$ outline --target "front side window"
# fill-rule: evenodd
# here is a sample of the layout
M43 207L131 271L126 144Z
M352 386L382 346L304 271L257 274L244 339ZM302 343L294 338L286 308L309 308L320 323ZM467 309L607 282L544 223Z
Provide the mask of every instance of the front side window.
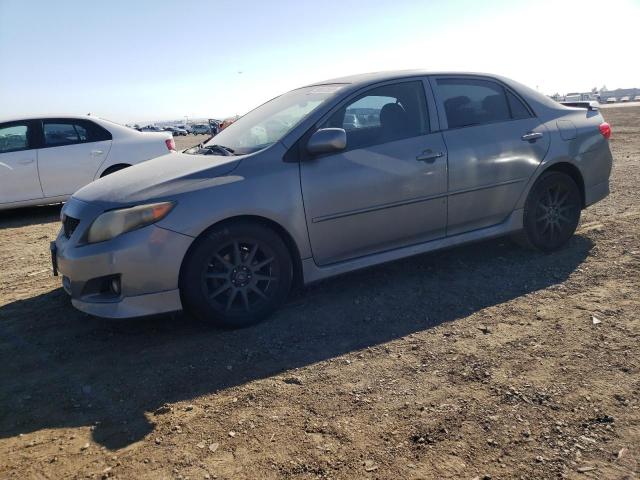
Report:
M14 124L12 125L0 126L0 153L6 153L8 152L24 150L29 148L28 129L28 125L24 124Z
M265 148L278 142L290 131L340 89L343 85L337 84L306 87L294 90L275 98L250 112L228 126L200 148L186 153L206 153L207 148L217 150L220 146L235 155L252 153Z
M379 87L373 89L357 97L336 111L322 127L344 128L347 133L347 149L351 150L417 136L427 133L429 129L425 94L423 85L421 81L413 81Z
M526 118L530 116L529 112L522 102L498 83L486 80L463 78L442 78L437 80L438 97L442 100L449 128L455 128L499 122L521 118Z
M372 95L367 95L352 103L347 107L342 127L346 130L361 128L380 127L380 112L386 104L395 103L399 100L396 97Z

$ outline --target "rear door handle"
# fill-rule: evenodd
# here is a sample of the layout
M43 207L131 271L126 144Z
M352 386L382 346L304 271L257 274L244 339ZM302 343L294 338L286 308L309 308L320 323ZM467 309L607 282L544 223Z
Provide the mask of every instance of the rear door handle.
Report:
M91 153L92 156L98 156L103 154L103 151L101 150L92 150Z
M30 164L34 162L34 159L22 159L21 161L20 159L18 163L22 165L26 165Z
M444 156L444 152L434 152L430 150L426 150L421 154L416 157L417 162L418 161L423 161L429 163L433 163L436 159Z
M526 141L533 142L543 137L543 133L539 132L529 132L523 135L522 134L521 140Z

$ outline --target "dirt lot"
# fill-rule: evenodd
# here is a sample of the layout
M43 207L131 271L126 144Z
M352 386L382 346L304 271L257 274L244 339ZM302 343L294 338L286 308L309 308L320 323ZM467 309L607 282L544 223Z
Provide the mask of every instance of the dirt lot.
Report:
M338 278L301 291L270 322L242 331L211 331L180 315L125 322L100 321L75 311L49 270L48 244L57 231L58 206L0 213L0 478L186 478L253 479L302 478L367 479L638 478L640 466L640 108L608 109L604 112L614 131L612 142L615 158L611 197L584 212L579 232L564 250L549 256L522 250L503 239L411 259Z
M203 142L207 141L209 137L208 135L189 135L185 136L180 136L174 137L175 144L178 151L180 151Z

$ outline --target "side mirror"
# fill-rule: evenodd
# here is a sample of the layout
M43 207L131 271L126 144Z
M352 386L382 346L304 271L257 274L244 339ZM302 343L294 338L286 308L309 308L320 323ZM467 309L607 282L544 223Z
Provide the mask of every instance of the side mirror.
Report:
M324 128L316 131L309 139L307 146L308 153L312 155L335 152L345 149L347 145L347 138L345 130L340 128Z

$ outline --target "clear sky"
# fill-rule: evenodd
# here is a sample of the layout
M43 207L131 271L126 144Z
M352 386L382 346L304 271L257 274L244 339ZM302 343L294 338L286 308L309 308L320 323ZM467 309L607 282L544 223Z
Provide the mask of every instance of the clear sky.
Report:
M593 87L640 87L640 0L440 1L416 0L325 0L318 2L299 0L214 0L0 0L0 117L48 113L89 113L125 123L189 117L221 117L239 114L293 87L338 76L380 70L417 68L490 72L506 75L547 93L589 90Z

